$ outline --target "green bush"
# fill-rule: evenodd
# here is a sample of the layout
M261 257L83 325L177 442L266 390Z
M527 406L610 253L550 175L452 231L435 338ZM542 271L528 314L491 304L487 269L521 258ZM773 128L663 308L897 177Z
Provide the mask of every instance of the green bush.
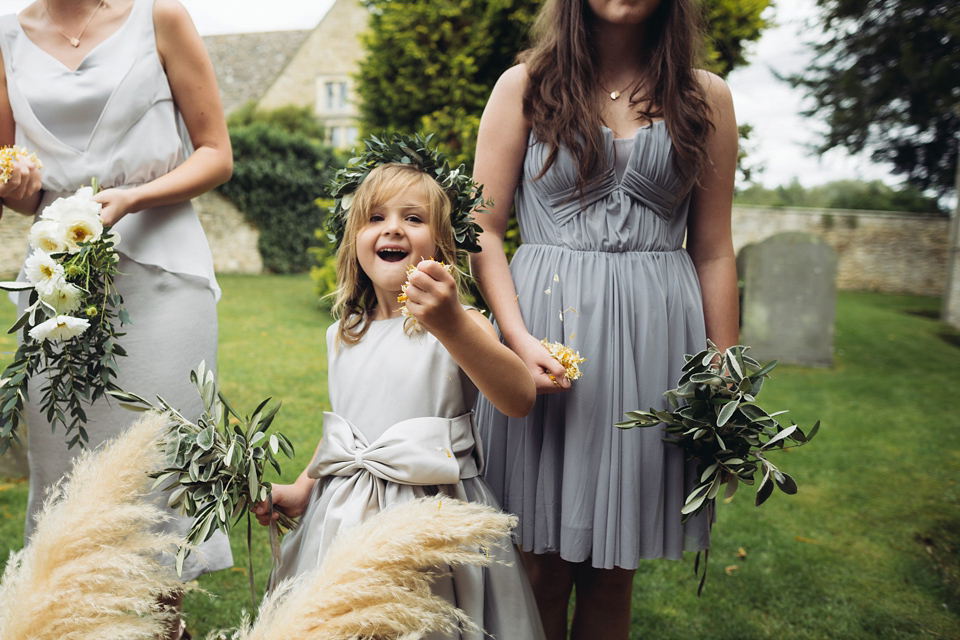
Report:
M255 121L251 124L236 126L230 130L234 159L234 173L231 180L218 189L233 202L260 231L259 248L265 268L274 273L294 273L309 270L312 261L308 251L315 243L314 230L320 226L324 213L315 202L341 163L334 151L298 129L293 131L273 121Z

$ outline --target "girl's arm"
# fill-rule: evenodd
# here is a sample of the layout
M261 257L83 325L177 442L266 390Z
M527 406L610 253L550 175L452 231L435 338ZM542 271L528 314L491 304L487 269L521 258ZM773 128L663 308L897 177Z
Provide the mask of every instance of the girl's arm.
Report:
M101 216L105 224L114 224L126 214L154 207L187 201L229 180L233 168L232 153L221 101L211 61L187 11L178 0L156 0L153 13L158 53L167 75L175 103L183 118L195 150L193 154L174 170L148 183L129 189L107 189L93 198L104 205Z
M464 310L460 304L455 282L443 266L433 261L423 261L409 276L407 308L416 319L441 342L460 367L494 406L508 416L524 417L532 408L536 392L533 379L519 356L501 343L492 324L477 310Z
M0 185L0 200L3 206L9 207L19 212L32 215L40 204L41 173L34 163L21 158L16 161L11 169L10 176L6 183ZM8 96L5 69L0 57L0 146L12 146L15 142L15 135L16 127ZM0 208L0 216L2 216L2 208Z
M517 301L517 295L503 249L503 241L513 202L514 194L521 178L524 157L527 149L530 126L523 114L522 100L527 81L525 65L518 65L506 71L495 85L482 116L478 136L474 177L483 187L483 196L494 201L487 213L479 213L475 216L483 231L480 238L481 252L470 257L477 283L499 326L505 344L518 354L533 377L538 393L549 393L569 389L570 385L562 365L550 356L539 340L527 331ZM558 382L550 380L551 373Z
M259 523L264 526L268 526L271 521L275 521L279 518L278 509L292 518L298 518L305 510L308 505L310 494L317 480L307 475L308 464L293 484L272 484L271 493L275 512L271 515L268 501L262 501L255 504L252 510ZM319 442L314 455L319 449Z
M731 212L738 151L738 133L730 91L721 78L706 72L700 72L700 79L704 87L712 113L714 128L707 141L707 164L703 167L698 184L694 188L688 221L687 248L695 266L701 286L706 330L707 336L722 350L737 343L739 336L739 305L736 268L731 229Z

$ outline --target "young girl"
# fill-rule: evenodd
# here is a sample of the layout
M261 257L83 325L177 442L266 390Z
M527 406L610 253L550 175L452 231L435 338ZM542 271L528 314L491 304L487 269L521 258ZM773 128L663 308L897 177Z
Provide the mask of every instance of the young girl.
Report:
M373 169L356 190L352 202L342 201L346 212L337 260L338 287L335 311L340 319L327 332L331 411L324 414L323 436L313 460L293 485L273 485L273 505L294 517L303 514L299 527L284 538L281 566L274 580L289 578L319 567L335 535L390 506L419 496L442 493L461 500L497 505L480 475L482 464L471 409L479 388L501 411L518 417L528 412L535 398L534 382L520 359L500 343L491 324L481 313L460 303L459 272L444 265L457 265L457 249L451 219L451 199L434 178L413 165L385 164ZM489 550L499 557L489 568L461 567L440 571L434 589L467 613L473 621L494 638L516 640L542 638L542 627L520 562L508 540L502 548ZM260 523L270 523L269 509L261 503L256 510ZM405 292L406 318L397 298ZM463 634L479 640L483 634Z
M708 337L723 349L737 342L738 326L736 274L730 222L738 133L729 90L720 78L696 69L695 0L545 0L539 16L533 46L497 82L480 123L474 176L494 203L489 215L479 217L483 250L472 259L477 282L507 344L525 361L542 394L526 418L510 418L483 400L476 410L486 448L485 477L505 508L519 516L518 538L549 639L567 638L568 602L575 591L576 603L570 638L624 640L630 635L632 578L641 558L672 557L709 547L708 517L700 516L681 526L681 508L695 471L678 448L665 444L658 429L617 430L614 426L628 409L664 406L663 392L677 384L686 355L703 349ZM586 358L582 378L571 384L539 340L562 340ZM508 267L501 244L514 203L523 243Z

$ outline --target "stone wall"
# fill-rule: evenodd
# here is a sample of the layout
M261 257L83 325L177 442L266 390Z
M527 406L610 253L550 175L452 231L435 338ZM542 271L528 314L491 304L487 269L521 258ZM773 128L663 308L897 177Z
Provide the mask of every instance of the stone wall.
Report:
M803 231L816 234L825 240L838 254L837 286L842 290L861 290L933 296L940 296L944 293L949 252L948 234L950 221L947 217L886 212L735 206L733 213L734 242L736 252L748 244L755 243L782 231Z
M259 234L231 203L218 193L211 192L201 196L193 201L211 247L215 268L218 273L260 273L264 269L257 246ZM27 236L33 217L19 215L8 208L0 221L0 279L12 279L18 272L27 248Z

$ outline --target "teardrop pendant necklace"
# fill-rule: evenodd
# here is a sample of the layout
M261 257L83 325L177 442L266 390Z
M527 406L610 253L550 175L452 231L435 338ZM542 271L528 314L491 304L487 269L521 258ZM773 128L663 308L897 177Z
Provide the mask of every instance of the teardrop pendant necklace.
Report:
M98 5L90 15L79 33L74 37L68 35L55 23L48 8L46 0L43 0L43 6L44 10L50 22L61 36L64 38L75 48L79 47L80 43L80 39L95 16L104 5L104 0L100 0Z

